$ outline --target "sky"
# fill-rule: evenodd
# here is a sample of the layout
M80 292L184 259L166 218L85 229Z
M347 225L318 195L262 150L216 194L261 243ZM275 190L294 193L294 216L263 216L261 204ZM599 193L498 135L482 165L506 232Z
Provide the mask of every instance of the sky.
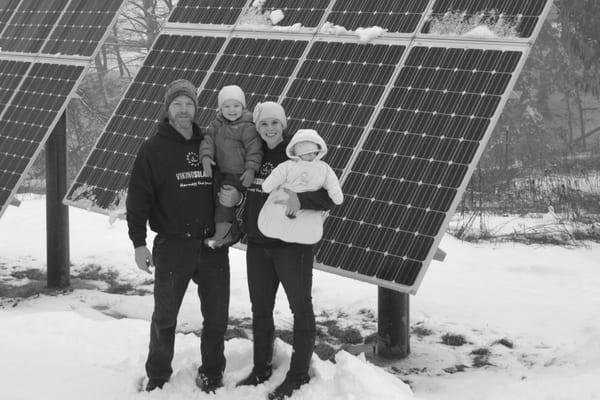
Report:
M381 360L373 356L370 345L336 352L335 363L313 356L310 381L292 399L364 400L387 399L504 399L600 399L600 355L600 276L598 272L600 245L589 243L577 247L531 246L520 244L471 244L446 236L440 246L448 254L444 262L432 262L416 295L410 297L411 354L403 360ZM76 208L69 208L72 292L39 293L26 298L0 297L0 400L40 399L240 399L247 400L262 399L284 378L292 348L280 339L276 342L273 377L265 384L249 388L235 388L235 383L251 370L252 346L249 339L233 338L226 342L227 367L224 378L225 387L208 396L194 386L195 372L199 364L199 337L194 334L201 326L200 304L191 283L180 314L171 381L160 391L149 393L136 391L143 376L149 336L149 320L152 312L151 277L136 268L124 221ZM19 195L22 205L8 208L0 221L0 291L40 287L40 272L45 272L45 198L35 195ZM365 336L376 332L377 288L369 284L314 270L313 301L318 323L334 318L341 327L354 326ZM230 317L247 322L251 318L243 250L230 250L232 279ZM110 294L107 282L76 278L97 270L147 292L136 295ZM275 316L278 329L291 329L292 318L283 291L279 290ZM463 336L466 343L460 347L444 344L442 339L446 334Z

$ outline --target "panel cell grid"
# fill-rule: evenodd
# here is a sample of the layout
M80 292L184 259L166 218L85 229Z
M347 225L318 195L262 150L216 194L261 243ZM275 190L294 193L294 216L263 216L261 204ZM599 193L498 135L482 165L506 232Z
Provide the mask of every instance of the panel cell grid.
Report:
M100 1L78 0L72 0L64 12L51 36L41 52L45 53L54 54L91 56L106 32L107 28L112 22L115 15L122 4L122 0L108 0Z
M531 36L538 22L548 0L436 0L432 8L431 19L439 20L443 20L444 14L448 12L461 13L465 14L464 20L470 20L479 15L483 15L482 22L492 26L496 25L499 22L501 15L504 22L501 22L506 26L515 26L518 37L527 38ZM430 23L426 23L423 28L423 33L429 33Z
M343 188L348 201L333 211L334 218L326 224L327 238L318 255L328 262L336 263L334 254L343 246L355 248L362 237L383 235L389 238L380 246L363 249L369 272L376 275L388 270L384 260L390 257L398 258L414 267L422 264L446 219L449 210L476 154L521 58L521 52L478 49L414 47L410 52L352 168ZM340 241L339 217L348 219L356 227ZM399 281L396 275L395 282L411 286L411 281Z
M9 20L15 10L19 4L20 0L0 0L0 33L4 29L5 25Z
M180 0L167 21L177 23L221 24L226 25L230 25L234 24L240 15L242 10L246 3L246 0Z
M234 38L229 42L199 96L199 113L197 119L200 126L205 126L214 118L217 107L217 94L222 87L228 85L237 85L241 87L246 96L247 109L253 110L255 103L266 101L276 101L283 91L298 63L308 43L307 41L248 39Z
M288 115L288 129L291 133L300 128L308 128L317 130L327 143L329 150L325 160L339 173L347 166L349 159L380 99L406 47L397 45L367 45L354 43L316 42L311 48L288 92L282 103Z
M196 85L201 83L226 39L215 37L195 37L176 35L161 35L158 39L126 93L85 165L79 174L69 194L70 199L77 200L80 195L88 199L93 198L101 208L107 208L117 200L119 192L126 188L129 173L138 150L145 139L155 132L156 121L165 116L164 95L165 86L170 82L177 79L188 79Z
M4 205L10 196L21 176L25 171L30 161L46 138L50 127L53 123L84 68L80 66L72 66L53 64L38 64L33 65L11 102L7 107L0 121L0 204Z
M336 25L342 26L349 30L354 31L359 28L366 28L374 26L378 26L386 29L391 32L406 33L411 33L415 31L428 5L428 1L418 0L392 1L384 0L365 1L361 0L346 1L336 0L332 10L328 17L328 21Z
M6 27L0 38L0 48L4 51L28 53L38 53L59 18L68 1L69 0L46 0L42 1L34 0L22 0L19 8L15 11L12 19Z
M19 84L22 80L25 73L30 65L28 62L23 62L0 60L0 116L2 112Z
M284 19L277 25L284 26L290 26L299 23L304 27L312 28L318 26L325 12L329 5L330 0L267 0L262 9L266 11L280 10L284 13Z

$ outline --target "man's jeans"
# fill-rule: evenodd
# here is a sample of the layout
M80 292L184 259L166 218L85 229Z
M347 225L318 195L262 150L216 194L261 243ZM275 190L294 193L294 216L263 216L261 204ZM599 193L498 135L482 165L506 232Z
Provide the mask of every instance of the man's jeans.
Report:
M224 344L224 336L227 328L230 285L229 261L227 249L213 250L203 246L202 241L188 238L174 238L157 235L154 242L153 255L155 266L154 300L155 304L151 324L149 352L146 367L147 376L152 379L167 381L172 373L171 363L173 358L177 316L190 279L198 285L198 295L200 299L203 324L201 339L201 349L202 365L199 370L212 377L220 377L225 369Z

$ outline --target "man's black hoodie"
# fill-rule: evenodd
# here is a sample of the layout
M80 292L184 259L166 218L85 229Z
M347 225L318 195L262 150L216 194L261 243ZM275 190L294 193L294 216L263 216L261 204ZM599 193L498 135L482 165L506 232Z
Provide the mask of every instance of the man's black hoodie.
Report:
M215 228L213 219L214 211L213 180L205 176L198 156L199 146L202 137L198 126L193 123L193 135L189 140L185 139L166 119L158 124L157 133L144 142L139 151L131 173L126 204L129 236L135 247L146 245L146 224L148 220L152 230L160 234L202 239Z

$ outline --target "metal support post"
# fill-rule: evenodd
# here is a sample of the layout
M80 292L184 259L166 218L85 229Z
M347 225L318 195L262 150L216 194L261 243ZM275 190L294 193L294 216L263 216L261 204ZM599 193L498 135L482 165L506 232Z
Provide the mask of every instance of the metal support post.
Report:
M66 111L60 118L46 144L46 202L47 246L47 283L49 288L64 288L70 286L69 234L69 224L68 207L62 204L62 199L66 193L67 187L67 160L66 129Z
M376 349L376 354L384 358L399 359L407 357L410 352L410 329L409 306L409 294L395 291L378 286L378 339Z

